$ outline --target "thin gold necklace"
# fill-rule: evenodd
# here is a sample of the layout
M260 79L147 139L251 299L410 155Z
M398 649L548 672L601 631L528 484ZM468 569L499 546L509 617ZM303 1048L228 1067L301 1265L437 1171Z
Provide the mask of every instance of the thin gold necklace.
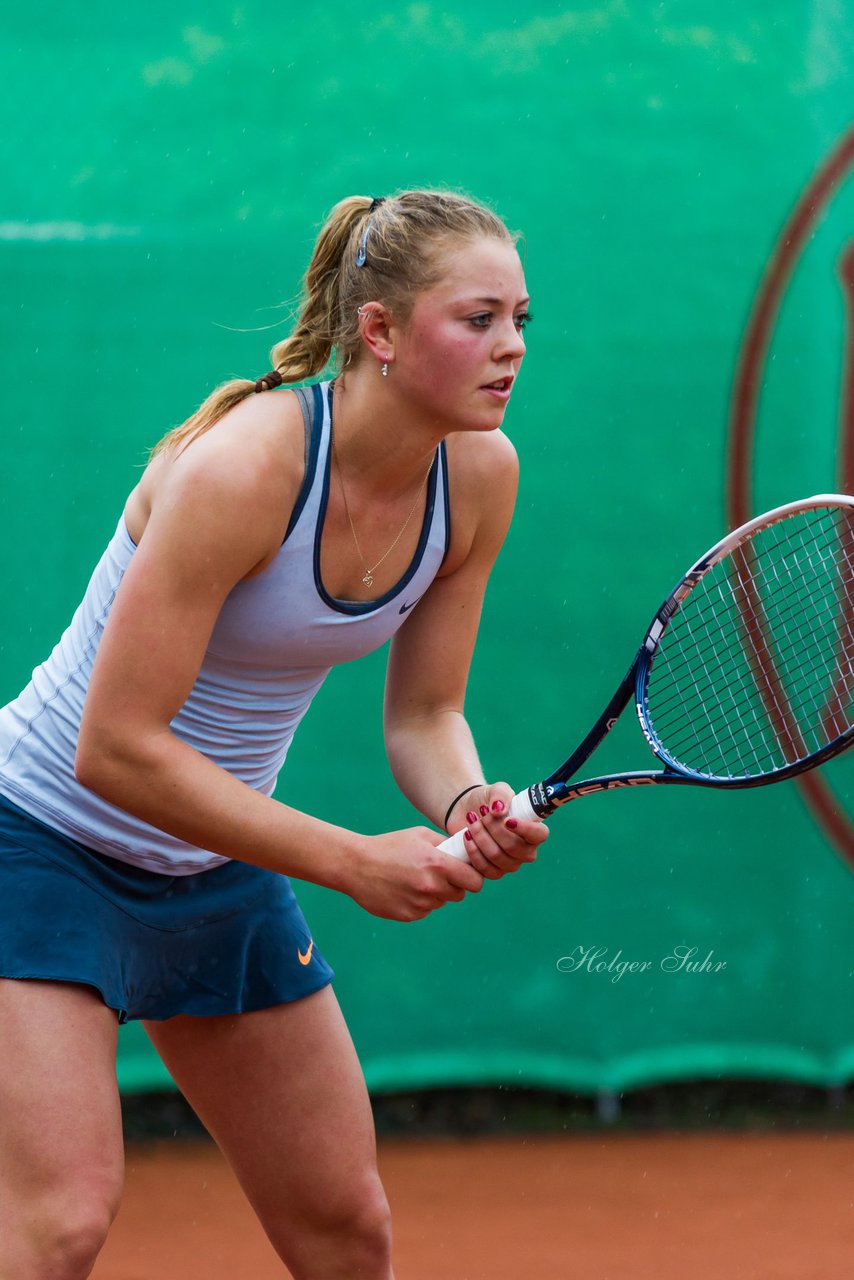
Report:
M361 582L367 587L372 587L374 579L373 575L375 571L395 548L409 524L417 506L433 465L433 459L431 459L430 466L416 493L415 499L401 528L391 544L385 552L373 566L366 568ZM361 563L366 564L366 558L360 547L355 527L350 510L343 478L343 474L333 438L332 445L332 451L339 479L345 511L347 515L356 549Z

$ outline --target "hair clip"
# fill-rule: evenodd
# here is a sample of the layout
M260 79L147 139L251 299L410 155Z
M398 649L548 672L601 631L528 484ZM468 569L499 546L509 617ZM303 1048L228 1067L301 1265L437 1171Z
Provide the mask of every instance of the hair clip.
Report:
M367 256L367 242L369 233L372 227L372 220L369 216L361 237L356 256L356 266L360 268L366 266ZM373 198L368 210L368 214L370 215L384 203L385 197Z
M367 255L367 241L369 232L371 228L371 220L369 219L366 224L356 254L356 267L361 268L366 265Z

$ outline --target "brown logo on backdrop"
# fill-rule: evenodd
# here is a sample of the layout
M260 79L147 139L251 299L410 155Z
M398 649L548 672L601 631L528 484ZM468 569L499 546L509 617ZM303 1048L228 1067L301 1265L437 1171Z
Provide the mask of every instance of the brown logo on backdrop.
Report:
M757 409L767 355L780 305L792 273L816 225L839 187L854 167L854 128L850 129L816 172L782 229L757 292L740 350L731 403L727 473L727 506L731 528L751 518L751 494ZM828 477L827 491L854 493L854 295L854 239L843 247L839 260L839 274L845 308L845 340L840 401L836 477ZM854 868L854 819L846 813L825 776L814 770L796 781L813 816L837 850Z

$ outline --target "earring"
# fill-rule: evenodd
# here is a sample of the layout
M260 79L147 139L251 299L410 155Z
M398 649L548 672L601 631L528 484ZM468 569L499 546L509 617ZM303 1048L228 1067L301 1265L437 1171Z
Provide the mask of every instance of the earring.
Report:
M388 363L383 363L381 370L381 376L385 378L388 376L388 370L389 368Z

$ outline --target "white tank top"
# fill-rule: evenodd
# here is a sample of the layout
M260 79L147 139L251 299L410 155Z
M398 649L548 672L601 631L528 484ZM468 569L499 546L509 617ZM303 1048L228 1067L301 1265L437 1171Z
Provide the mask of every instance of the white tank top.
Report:
M192 692L170 727L178 737L256 790L270 796L297 727L331 667L362 656L380 647L396 632L432 582L446 554L450 534L446 450L440 445L428 478L426 512L414 558L400 580L381 598L364 603L334 599L325 589L320 576L320 543L329 492L332 430L330 385L325 382L310 388L314 427L307 431L306 474L282 547L265 571L236 585L224 601ZM172 875L193 874L228 860L182 841L121 810L80 785L74 775L74 761L82 710L93 663L112 601L136 548L122 518L96 569L68 629L19 697L0 711L0 793L45 824L102 853L133 865Z

